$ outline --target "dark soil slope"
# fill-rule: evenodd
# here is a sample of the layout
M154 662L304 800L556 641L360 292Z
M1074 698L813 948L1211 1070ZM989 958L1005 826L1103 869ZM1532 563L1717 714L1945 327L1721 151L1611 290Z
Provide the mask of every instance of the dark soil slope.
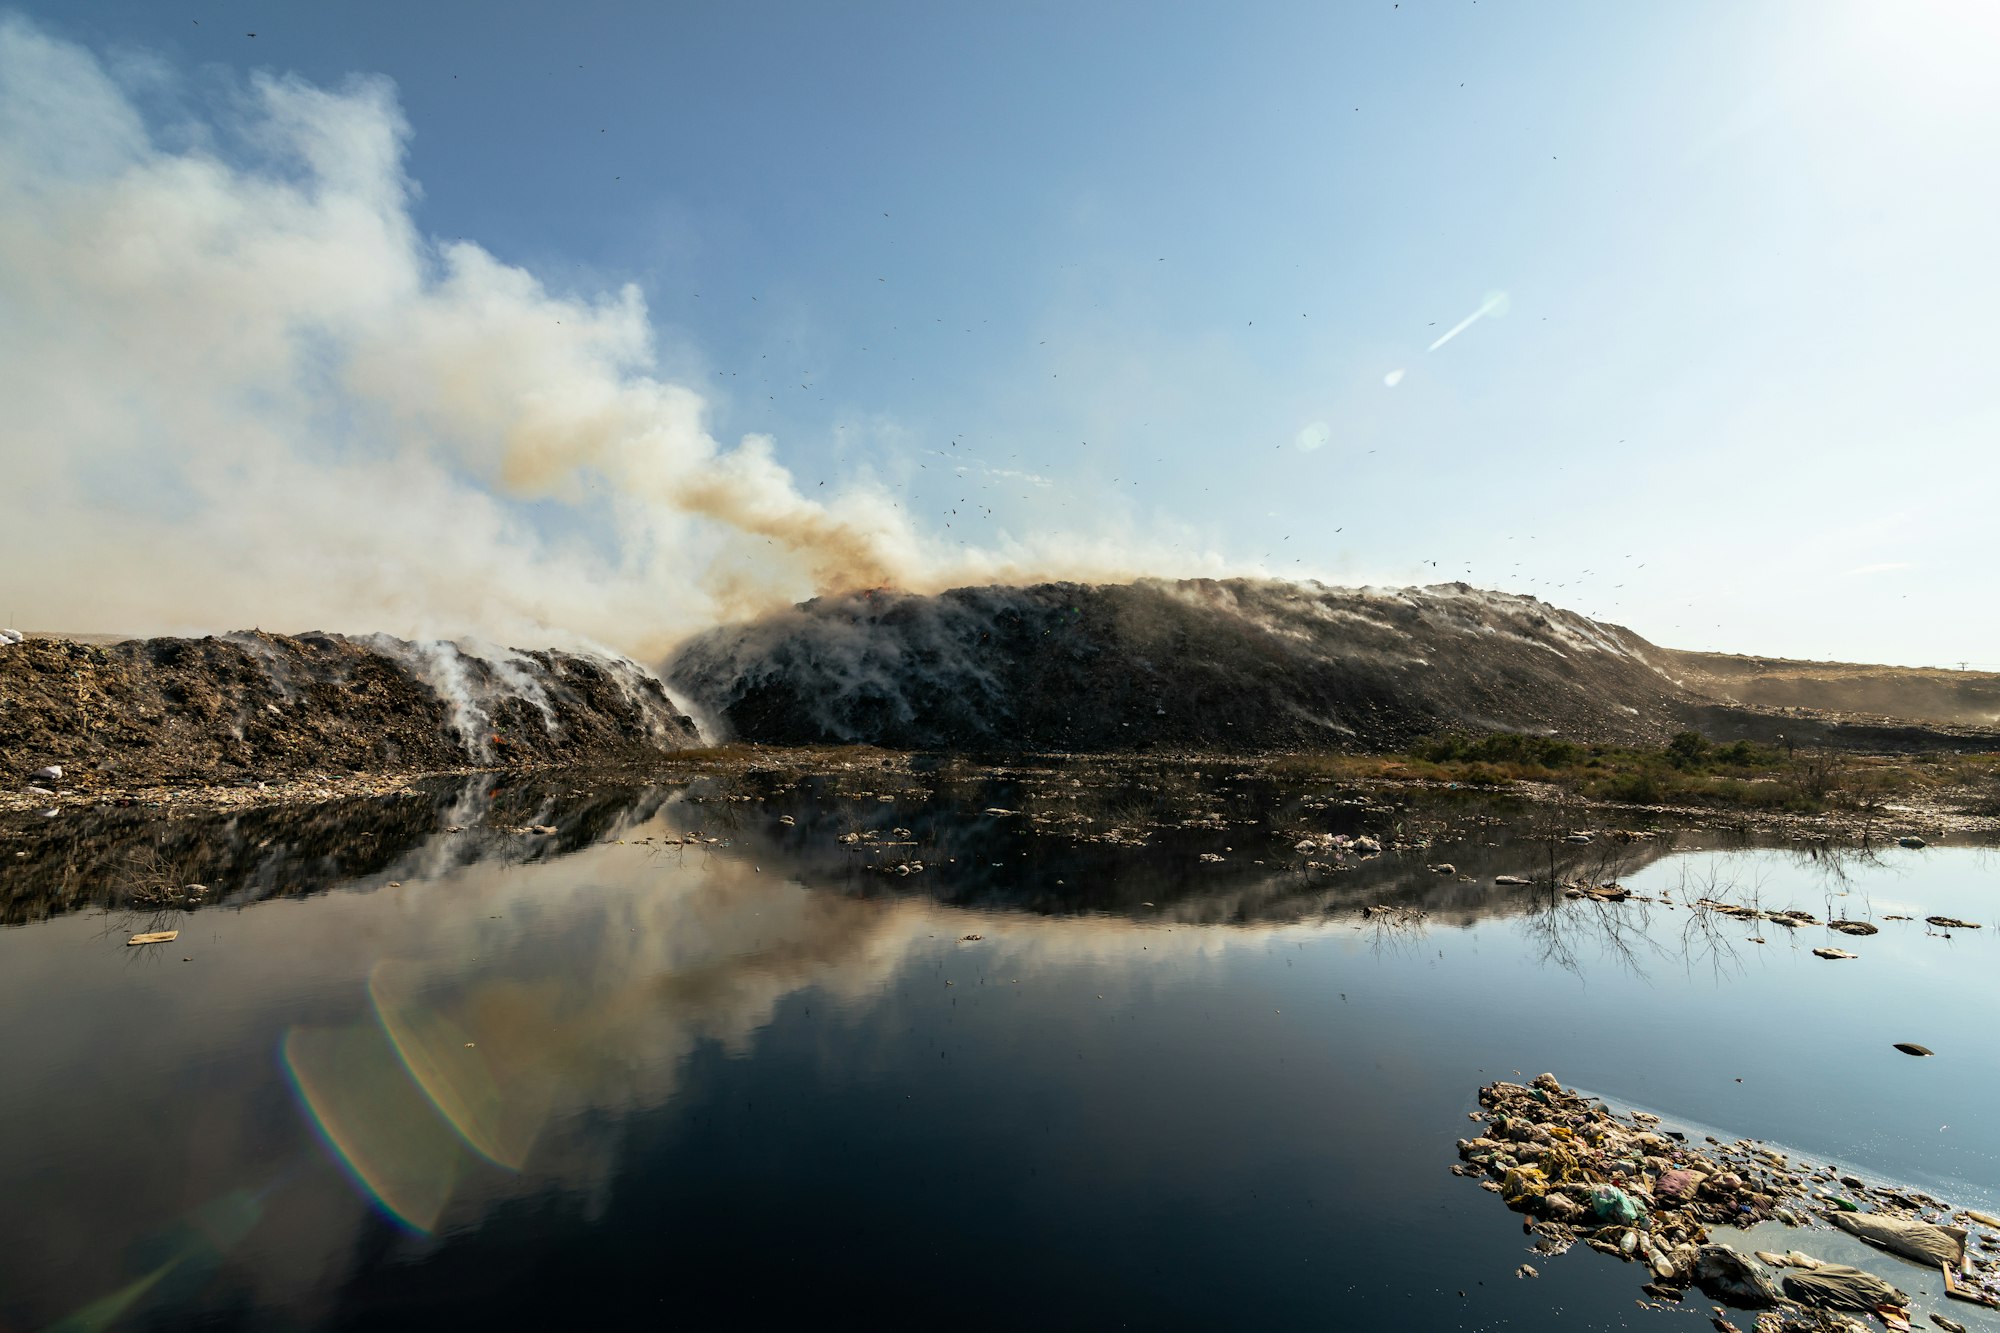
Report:
M51 763L64 767L63 787L337 771L418 771L478 765L625 761L700 743L692 722L675 706L658 680L629 661L551 651L473 654L448 643L411 643L383 636L355 639L317 633L293 637L255 632L194 640L166 638L93 646L59 639L32 639L0 649L0 761L16 781Z
M1579 739L1658 742L1677 728L1693 698L1653 666L1656 648L1629 632L1526 598L1454 585L1384 591L1247 580L1148 581L1130 584L963 588L928 597L883 591L822 598L760 620L711 631L685 645L665 670L669 683L739 738L772 743L866 742L897 748L1106 751L1162 746L1200 749L1391 748L1445 729L1553 732Z

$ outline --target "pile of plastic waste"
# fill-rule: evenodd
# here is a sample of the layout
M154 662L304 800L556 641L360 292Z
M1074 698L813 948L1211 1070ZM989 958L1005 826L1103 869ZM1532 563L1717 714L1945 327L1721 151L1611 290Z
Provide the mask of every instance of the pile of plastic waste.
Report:
M1979 1235L1980 1255L1970 1247L1973 1223L2000 1231L2000 1220L1972 1210L1956 1213L1928 1195L1881 1187L1791 1161L1782 1153L1749 1141L1727 1144L1663 1128L1658 1117L1635 1110L1622 1116L1544 1072L1526 1085L1501 1081L1481 1089L1475 1119L1487 1122L1480 1136L1460 1141L1457 1174L1481 1178L1481 1185L1527 1216L1539 1253L1557 1255L1579 1243L1648 1268L1647 1293L1664 1300L1679 1300L1691 1286L1731 1305L1765 1312L1756 1319L1757 1331L1861 1328L1849 1316L1871 1316L1890 1329L1910 1328L1909 1297L1891 1282L1852 1266L1822 1262L1800 1251L1743 1253L1710 1240L1713 1227L1745 1228L1772 1219L1798 1228L1830 1223L1877 1248L1943 1275L1948 1296L1970 1303L2000 1307L2000 1237ZM1947 1330L1953 1323L1946 1315L1932 1321Z

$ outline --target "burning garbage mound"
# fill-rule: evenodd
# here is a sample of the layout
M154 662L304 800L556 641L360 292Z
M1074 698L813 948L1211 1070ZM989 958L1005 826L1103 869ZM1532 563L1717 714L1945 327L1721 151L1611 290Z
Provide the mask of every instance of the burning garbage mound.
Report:
M623 658L557 651L469 650L453 643L309 633L293 637L256 631L198 639L160 638L100 646L55 639L29 638L0 650L0 746L20 780L59 770L61 785L69 788L337 771L421 771L460 767L625 761L701 743L695 726L651 673Z
M1449 728L1557 732L1570 737L1635 742L1663 741L1691 697L1652 665L1653 646L1630 632L1524 597L1453 585L1392 590L1236 579L962 588L927 597L883 590L823 597L759 620L713 630L685 644L665 670L669 682L741 739L783 744L863 742L898 748L1102 752L1162 746L1217 750L1312 748L1385 749Z

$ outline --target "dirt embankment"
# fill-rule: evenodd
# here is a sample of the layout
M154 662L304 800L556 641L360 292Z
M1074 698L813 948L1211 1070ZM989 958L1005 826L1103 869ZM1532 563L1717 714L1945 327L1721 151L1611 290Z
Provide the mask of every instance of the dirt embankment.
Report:
M724 627L688 643L666 668L669 683L744 739L778 744L863 742L898 748L1112 751L1158 746L1216 750L1309 748L1390 749L1444 729L1533 731L1624 742L1663 741L1695 698L1651 664L1652 646L1634 634L1537 601L1458 585L1380 591L1252 580L1147 581L1130 584L963 588L930 597L883 591L822 598L748 624Z
M2000 728L2000 673L1793 660L1660 649L1661 664L1694 690L1720 700L1763 709L1800 709L1901 719L1989 731Z
M163 638L102 645L38 638L0 648L0 754L13 784L34 782L37 770L59 765L62 777L38 780L46 789L83 791L176 782L276 778L308 773L431 771L466 767L627 761L700 743L695 727L652 675L626 660L550 651L470 652L448 643L412 643L383 636L277 635L259 631L198 639Z

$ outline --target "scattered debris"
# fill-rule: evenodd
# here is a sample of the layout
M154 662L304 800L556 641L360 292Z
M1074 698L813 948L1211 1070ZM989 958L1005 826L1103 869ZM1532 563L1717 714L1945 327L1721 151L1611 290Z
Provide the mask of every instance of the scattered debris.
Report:
M1779 1289L1755 1264L1730 1246L1718 1244L1702 1246L1697 1252L1694 1273L1695 1284L1707 1294L1748 1308L1767 1308L1779 1304L1783 1298Z
M1924 1265L1943 1263L1956 1267L1964 1263L1967 1234L1962 1228L1942 1227L1921 1220L1876 1213L1856 1213L1838 1212L1829 1219L1839 1228L1872 1245Z
M1704 1247L1710 1225L1744 1224L1772 1216L1782 1198L1754 1167L1739 1166L1658 1131L1650 1121L1620 1120L1600 1103L1564 1086L1546 1072L1527 1085L1496 1081L1478 1094L1488 1128L1477 1138L1459 1142L1459 1155L1468 1168L1483 1170L1510 1208L1536 1218L1529 1227L1546 1242L1565 1247L1580 1240L1598 1250L1646 1264L1656 1287L1679 1294L1705 1274L1712 1285L1755 1289L1747 1261L1729 1251L1710 1254Z
M1935 927L1951 929L1977 929L1981 928L1979 924L1947 916L1930 916L1926 918L1927 923Z
M1967 1230L1933 1219L1947 1210L1928 1195L1875 1187L1850 1174L1837 1177L1871 1204L1864 1213L1853 1200L1816 1190L1813 1181L1831 1183L1835 1168L1815 1168L1753 1141L1691 1145L1679 1132L1661 1132L1658 1117L1637 1110L1624 1115L1543 1073L1526 1085L1499 1081L1481 1089L1475 1119L1487 1122L1479 1137L1460 1141L1454 1174L1473 1176L1522 1214L1539 1254L1559 1255L1578 1243L1648 1268L1647 1294L1678 1301L1691 1286L1733 1305L1768 1311L1755 1324L1759 1333L1846 1329L1843 1314L1877 1315L1892 1328L1909 1318L1907 1295L1883 1278L1848 1265L1824 1262L1796 1249L1747 1254L1710 1239L1710 1227L1746 1228L1770 1219L1807 1227L1822 1219L1891 1254L1946 1273L1949 1291L1959 1299L1984 1303L2000 1298L1987 1287L2000 1263L1967 1259ZM1992 1217L1967 1210L1964 1217L2000 1229Z
M1908 1295L1888 1282L1863 1270L1842 1264L1823 1263L1814 1269L1787 1273L1782 1281L1783 1296L1811 1308L1871 1314L1886 1305L1902 1311L1909 1301Z
M1360 914L1363 919L1382 921L1394 925L1414 925L1423 921L1427 916L1426 911L1408 906L1378 904L1373 906L1363 908Z
M1969 1283L1948 1264L1939 1265L1946 1293L1951 1298L1991 1308L2000 1308L2000 1296L1989 1286L1974 1286Z
M1879 934L1879 928L1871 923L1848 920L1832 920L1827 923L1828 928L1848 935L1865 936Z
M1812 949L1813 954L1818 957L1831 960L1852 959L1857 959L1860 955L1843 949L1828 947L1821 947Z
M127 942L128 947L171 942L177 939L179 933L177 929L136 934L129 938Z

